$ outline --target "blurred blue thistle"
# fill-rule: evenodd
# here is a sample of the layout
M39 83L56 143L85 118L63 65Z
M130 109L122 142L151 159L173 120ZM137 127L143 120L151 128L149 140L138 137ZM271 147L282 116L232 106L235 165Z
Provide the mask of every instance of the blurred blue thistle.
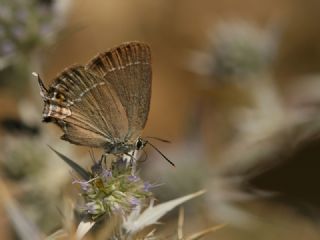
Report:
M20 84L15 84L15 88L18 87L23 90L25 90L25 85L20 83L26 82L28 80L31 70L31 66L36 63L34 58L39 48L53 42L58 31L61 27L65 13L65 9L57 5L62 5L61 1L57 0L31 0L27 1L19 0L1 0L0 17L0 69L1 79L0 84L5 85L10 85L18 80ZM71 0L66 0L63 4L66 9L68 4L67 3Z
M2 58L18 54L28 54L51 39L47 38L51 33L51 37L57 30L57 25L55 21L56 14L54 6L56 1L30 0L31 1L13 0L4 0L1 5L0 14L0 57Z
M198 51L194 51L191 59L190 68L195 72L202 75L216 77L220 79L227 79L240 77L244 77L270 70L270 67L275 57L278 43L278 39L277 32L269 29L265 30L257 27L249 22L239 21L233 22L224 22L219 24L215 29L208 32L208 38L210 46L210 49L205 52Z

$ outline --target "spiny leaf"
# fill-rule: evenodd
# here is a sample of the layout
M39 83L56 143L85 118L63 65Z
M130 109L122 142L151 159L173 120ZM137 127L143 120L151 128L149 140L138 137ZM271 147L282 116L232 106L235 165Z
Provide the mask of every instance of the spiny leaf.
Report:
M124 223L123 226L125 228L128 233L135 233L146 227L157 223L158 220L168 212L170 211L177 206L191 199L203 194L206 191L202 190L195 193L191 194L160 204L156 206L150 205L145 211L140 214L136 212L132 212L132 213L127 219Z
M48 147L53 151L63 160L74 170L85 180L88 181L90 180L90 173L83 168L78 164L72 160L61 153L57 151L50 146Z

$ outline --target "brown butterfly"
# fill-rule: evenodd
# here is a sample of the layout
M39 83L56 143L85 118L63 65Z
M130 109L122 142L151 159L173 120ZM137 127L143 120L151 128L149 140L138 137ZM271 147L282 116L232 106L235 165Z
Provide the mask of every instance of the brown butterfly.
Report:
M149 45L138 42L128 42L120 45L96 56L86 65L75 65L66 69L55 78L49 88L46 88L41 78L37 75L41 91L40 93L44 101L43 122L55 122L64 132L61 138L74 144L92 147L103 148L105 153L118 154L126 154L134 150L138 150L144 147L147 141L141 139L140 137L147 120L150 104L152 75L151 66L151 55Z

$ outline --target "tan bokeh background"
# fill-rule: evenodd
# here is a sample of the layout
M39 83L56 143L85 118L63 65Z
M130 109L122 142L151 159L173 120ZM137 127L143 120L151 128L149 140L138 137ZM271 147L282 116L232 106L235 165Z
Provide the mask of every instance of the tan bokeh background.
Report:
M235 109L253 104L250 95L244 89L248 86L258 90L264 85L213 84L212 88L204 88L201 82L205 78L187 69L191 50L205 51L211 46L207 36L210 28L213 32L218 23L225 21L247 21L263 29L274 28L279 34L279 43L278 50L269 75L280 96L290 105L292 96L288 93L295 82L294 94L299 92L299 82L305 81L305 76L318 74L320 70L320 32L318 28L318 13L320 2L316 0L306 0L257 1L251 0L234 1L202 0L198 1L186 0L134 0L130 1L108 0L74 0L69 12L64 28L52 45L41 49L39 69L47 83L66 67L74 63L85 63L96 54L125 41L138 40L150 44L152 50L153 66L153 80L151 106L148 122L143 135L159 137L173 141L169 146L162 143L155 144L178 166L175 171L158 155L149 149L148 160L142 167L143 174L157 183L162 181L166 184L157 191L157 195L160 200L173 198L201 188L209 188L208 196L193 205L186 205L186 228L189 233L224 221L230 225L205 239L306 239L318 239L320 235L319 228L319 213L320 199L317 188L320 179L311 169L318 169L320 165L316 163L319 156L317 132L302 142L296 134L300 129L289 132L280 130L274 135L247 147L252 150L256 145L258 150L248 157L242 158L236 155L248 151L231 148L234 132L232 114ZM1 90L1 102L4 107L0 111L0 116L17 115L17 98L5 90ZM39 144L45 144L62 146L70 144L58 141L61 131L57 128L45 124L41 129L43 134L54 135ZM248 194L247 189L243 190L242 183L248 180L256 187L264 186L264 190L280 192L280 196L273 197L271 193ZM34 94L39 90L35 80L28 97L38 111L38 124L40 124L41 112L40 96ZM297 186L278 186L277 182L287 178L292 178ZM75 146L70 151L76 157L87 153L87 149ZM260 159L263 178L259 178L260 172L248 179L251 169L260 168ZM171 228L175 228L176 214L166 218ZM287 172L295 158L299 164L292 165L296 169L301 169L293 174ZM271 170L281 164L285 164L275 176ZM229 180L228 175L238 171L237 178ZM227 200L224 205L216 199L218 195ZM310 174L314 174L312 180L308 181ZM230 186L230 196L225 196ZM239 224L232 216L245 224ZM216 201L220 203L209 209ZM286 189L296 189L288 193ZM296 206L296 196L300 201ZM226 159L231 162L225 166ZM308 210L305 214L304 203ZM309 145L316 146L310 150Z

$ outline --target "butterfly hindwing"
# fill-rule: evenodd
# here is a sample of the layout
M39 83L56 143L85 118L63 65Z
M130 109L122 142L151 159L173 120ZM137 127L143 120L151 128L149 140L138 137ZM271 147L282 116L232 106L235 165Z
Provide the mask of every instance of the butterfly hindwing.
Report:
M122 105L116 92L113 88L111 84L101 77L80 65L76 65L65 70L55 79L45 95L45 105L43 115L44 119L52 120L58 124L64 132L63 139L75 144L97 147L102 147L115 141L120 141L124 139L128 131L128 122L125 110Z

